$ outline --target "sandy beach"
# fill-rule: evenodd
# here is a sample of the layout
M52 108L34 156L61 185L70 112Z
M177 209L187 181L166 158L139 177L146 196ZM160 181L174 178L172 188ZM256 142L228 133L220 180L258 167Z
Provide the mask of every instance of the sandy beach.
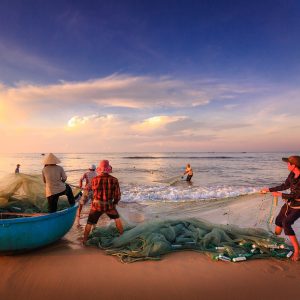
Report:
M233 263L214 261L208 255L189 251L179 252L166 255L159 261L146 261L129 264L123 264L115 257L107 255L104 251L91 247L82 247L78 239L82 232L82 228L78 229L75 225L70 232L60 241L45 248L19 255L0 257L0 271L2 275L0 283L0 298L5 300L16 299L125 299L230 299L276 299L296 297L300 272L299 263L293 263L287 260L267 259L254 260L240 263ZM215 223L227 224L228 222L245 227L264 227L269 210L271 196L250 195L240 198L217 200L213 205L210 201L199 203L163 203L159 206L132 204L121 204L119 209L124 221L132 223L145 222L154 218L162 218L166 216L170 218L187 217L200 217ZM105 218L100 221L97 226L105 226L109 221ZM299 235L299 225L296 229ZM89 209L86 208L84 217Z

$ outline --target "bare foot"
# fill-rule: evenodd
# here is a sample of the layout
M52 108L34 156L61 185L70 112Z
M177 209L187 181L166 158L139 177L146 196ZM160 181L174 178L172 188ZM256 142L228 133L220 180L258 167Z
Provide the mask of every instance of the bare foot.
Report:
M87 240L86 242L83 238L81 241L81 245L84 246L86 246Z
M294 252L293 256L291 258L292 261L299 261L300 260L299 253L300 252Z

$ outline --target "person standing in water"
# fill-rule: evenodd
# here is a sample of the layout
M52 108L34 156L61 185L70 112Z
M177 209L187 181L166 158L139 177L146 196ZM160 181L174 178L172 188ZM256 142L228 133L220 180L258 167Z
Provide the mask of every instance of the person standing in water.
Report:
M48 202L48 209L49 213L57 212L57 205L59 197L63 195L67 196L69 204L73 207L75 203L75 199L72 191L69 185L65 184L65 182L67 179L66 173L62 167L57 165L62 162L53 154L49 153L45 158L43 162L44 166L42 172L43 180L46 185L45 187L46 191L46 195Z
M190 182L192 177L193 177L193 171L189 163L188 165L187 163L185 171L183 175L183 176L187 174L187 176L186 181Z
M262 189L261 193L272 192L273 196L280 196L285 202L276 218L275 223L275 234L280 235L283 228L285 235L288 236L291 242L294 249L293 256L290 258L294 261L298 261L300 259L299 252L299 243L292 227L291 227L298 218L300 218L300 156L291 156L287 158L282 158L283 162L287 162L287 167L290 172L287 178L284 183L280 185L275 187L267 188ZM290 193L285 193L279 192L286 190L290 188Z
M99 164L97 171L99 175L93 178L92 181L93 199L90 212L88 218L84 233L83 244L85 244L87 240L92 227L92 226L96 225L100 217L103 213L107 214L110 219L114 219L117 228L120 234L124 233L123 232L123 228L118 211L117 212L116 206L120 200L121 194L118 179L108 174L112 172L112 168L109 164L109 160L102 160Z
M18 164L16 165L15 174L19 174L20 172L20 164Z
M96 170L95 172L96 167L93 163L91 166L90 164L89 170L83 174L83 175L80 179L79 183L79 187L82 188L83 184L84 180L85 181L85 185L83 189L83 194L81 198L80 198L78 211L77 214L77 224L80 225L80 216L82 209L83 205L84 205L91 199L93 199L92 183L92 179L97 176Z

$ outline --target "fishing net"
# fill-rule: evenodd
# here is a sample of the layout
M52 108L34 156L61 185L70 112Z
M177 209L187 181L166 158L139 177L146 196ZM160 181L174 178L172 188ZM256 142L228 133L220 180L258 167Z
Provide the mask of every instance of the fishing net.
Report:
M153 182L164 183L170 185L172 185L179 181L181 181L183 178L183 176L177 176L179 175L167 178L163 178L158 180L156 180Z
M131 262L143 260L156 260L160 259L162 255L181 250L191 250L208 253L215 259L229 261L239 261L258 258L273 257L284 258L291 254L288 246L284 243L284 239L278 237L263 229L249 228L242 228L232 225L217 225L203 220L195 219L189 219L185 220L174 220L152 221L134 226L126 226L124 234L120 236L114 225L94 229L90 236L87 244L95 246L105 250L108 254L117 256L123 262Z
M26 213L43 212L48 212L48 203L45 194L45 185L42 179L42 175L18 174L10 174L3 178L0 183L0 212L22 212ZM69 206L66 196L61 196L58 205L58 210L64 209Z

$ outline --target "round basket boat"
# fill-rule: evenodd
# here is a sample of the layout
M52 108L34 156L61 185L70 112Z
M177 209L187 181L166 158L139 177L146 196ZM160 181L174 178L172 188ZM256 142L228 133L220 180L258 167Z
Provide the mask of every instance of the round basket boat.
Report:
M33 214L11 213L0 213L0 251L3 252L24 251L41 247L52 243L63 237L71 228L75 220L78 205L77 204L72 207L49 214Z

